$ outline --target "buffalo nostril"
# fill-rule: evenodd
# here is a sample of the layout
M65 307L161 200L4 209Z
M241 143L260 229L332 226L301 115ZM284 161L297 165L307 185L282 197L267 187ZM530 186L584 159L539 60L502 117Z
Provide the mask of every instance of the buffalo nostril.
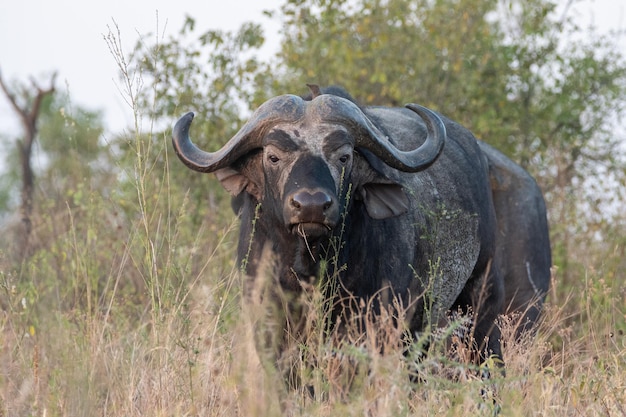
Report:
M321 215L333 205L332 199L333 198L326 193L319 191L311 193L303 190L294 194L290 199L290 206L297 211L310 213L314 215Z
M294 197L291 198L290 201L291 206L297 210L299 210L302 206L302 204Z

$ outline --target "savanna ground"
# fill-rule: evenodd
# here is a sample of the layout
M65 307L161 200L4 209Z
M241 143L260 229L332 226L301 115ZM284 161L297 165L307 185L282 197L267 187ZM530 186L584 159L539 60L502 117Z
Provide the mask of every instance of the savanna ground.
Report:
M536 336L517 343L513 338L513 326L507 319L502 321L506 377L493 373L490 380L481 379L461 348L451 356L445 342L431 344L428 356L416 365L397 348L380 349L393 340L393 326L384 326L342 346L328 344L319 335L323 333L319 293L313 290L307 303L313 306L309 319L314 335L306 346L295 346L312 366L296 361L294 376L315 389L313 396L304 388L286 393L281 375L260 364L253 346L249 315L242 313L250 308L242 302L241 277L233 261L237 224L227 210L227 201L215 202L198 228L190 235L189 200L171 200L165 180L154 188L141 174L137 181L136 216L125 219L110 208L130 203L86 191L61 219L38 218L34 236L42 247L16 267L10 264L8 253L3 253L0 331L2 350L0 361L0 416L265 416L286 414L332 416L491 415L498 406L502 415L626 415L626 353L624 285L612 278L618 271L585 271L570 288L563 290L556 270L544 317ZM454 328L437 330L434 339L451 332ZM418 369L418 383L408 375ZM263 314L252 311L252 322Z

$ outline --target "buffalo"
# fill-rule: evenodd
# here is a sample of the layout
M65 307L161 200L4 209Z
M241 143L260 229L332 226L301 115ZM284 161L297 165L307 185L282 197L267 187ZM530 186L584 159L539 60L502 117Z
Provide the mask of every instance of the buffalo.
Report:
M494 149L478 141L469 130L431 110L413 103L401 108L359 106L345 90L337 87L323 90L311 85L311 96L282 95L266 101L222 148L214 152L203 151L191 142L189 132L194 113L183 115L173 127L173 143L176 154L189 169L204 173L215 173L222 186L234 196L233 205L241 220L237 257L251 283L259 273L267 250L274 254L274 276L282 292L298 295L312 281L333 279L337 295L327 294L335 318L362 314L365 306L375 311L402 309L402 326L413 336L445 320L450 312L471 312L473 344L477 359L502 358L498 316L507 311L518 311L524 316L520 329L536 321L549 281L550 253L544 201L535 181L522 169Z

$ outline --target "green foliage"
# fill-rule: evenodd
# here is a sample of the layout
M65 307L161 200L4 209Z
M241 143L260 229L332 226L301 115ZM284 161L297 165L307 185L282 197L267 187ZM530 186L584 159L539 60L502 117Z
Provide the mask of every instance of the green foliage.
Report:
M478 0L456 1L424 1L410 2L390 0L349 2L337 1L289 1L282 9L285 37L280 55L291 76L286 79L285 87L301 89L304 82L317 82L322 85L341 84L354 94L358 100L366 104L401 105L408 101L417 101L455 117L463 113L469 107L477 107L471 100L478 92L466 90L481 85L483 90L482 100L487 101L490 94L504 90L505 81L491 76L498 61L498 28L488 23L486 16L496 6L495 2Z
M8 137L3 135L0 139L0 150L3 156L3 162L4 170L0 175L0 218L5 216L17 206L17 195L20 181L19 172L15 164L19 159L18 148Z
M38 124L37 150L32 161L38 186L35 200L45 204L46 200L61 200L63 206L70 195L77 192L78 188L92 182L94 187L104 190L110 177L110 169L107 165L107 146L101 142L103 130L101 115L97 112L89 111L80 107L74 107L69 96L58 93L43 98ZM18 150L14 143L6 142L5 165L8 173L3 174L0 194L8 197L0 207L0 211L9 211L14 209L13 205L15 198L10 197L19 190L21 181Z
M135 48L137 70L151 87L140 95L142 110L149 111L151 116L157 119L179 115L192 110L203 119L202 134L207 133L206 143L223 144L228 135L239 127L242 104L250 103L257 92L251 84L255 76L263 65L253 53L265 42L258 24L246 23L235 33L211 30L197 34L195 28L196 24L193 18L187 17L185 24L178 34L164 42L158 38L154 44L147 43L148 37L144 37Z
M100 140L104 130L100 113L89 111L80 107L74 107L68 94L64 95L57 94L44 99L41 116L38 120L39 130L39 142L42 150L49 160L48 169L57 173L57 177L90 177L90 164L97 160L100 155L106 152L106 147Z

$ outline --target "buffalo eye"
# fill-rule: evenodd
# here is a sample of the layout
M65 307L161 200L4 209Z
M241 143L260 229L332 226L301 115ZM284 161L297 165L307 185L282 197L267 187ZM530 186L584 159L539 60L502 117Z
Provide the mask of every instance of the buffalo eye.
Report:
M350 154L345 154L339 158L339 160L342 164L346 164L350 159Z
M269 154L267 157L267 158L271 164L277 164L280 160L281 159L277 156L273 154Z

